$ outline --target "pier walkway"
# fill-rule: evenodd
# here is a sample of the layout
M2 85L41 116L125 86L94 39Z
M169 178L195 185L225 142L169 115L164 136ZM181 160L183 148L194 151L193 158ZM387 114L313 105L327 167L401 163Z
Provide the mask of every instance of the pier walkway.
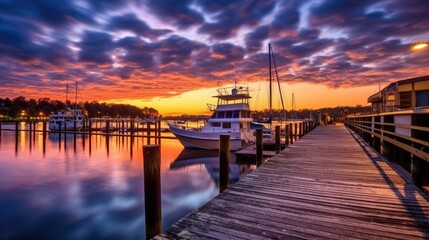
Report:
M278 154L205 205L182 219L156 238L179 238L256 239L269 238L292 239L346 239L350 238L363 239L429 239L429 201L401 170L383 159L356 135L341 125L335 126L320 126L289 147Z

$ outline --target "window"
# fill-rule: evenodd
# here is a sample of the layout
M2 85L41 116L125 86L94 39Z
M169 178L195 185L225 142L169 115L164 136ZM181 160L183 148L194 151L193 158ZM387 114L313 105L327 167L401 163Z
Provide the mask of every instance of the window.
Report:
M420 91L416 91L416 107L422 107L429 106L429 90L424 90Z
M222 128L231 128L231 123L229 122L223 122L222 124Z
M219 127L222 125L218 122L212 122L211 125L213 127Z
M411 108L411 92L401 92L399 93L400 101L400 108Z
M220 111L218 112L217 113L217 118L224 118L225 116L225 112L224 111Z
M233 117L235 118L239 118L240 114L239 116L240 112L241 111L236 110L235 112L234 110Z
M232 116L233 112L231 111L227 111L226 114L226 116L224 117L228 118L232 118Z

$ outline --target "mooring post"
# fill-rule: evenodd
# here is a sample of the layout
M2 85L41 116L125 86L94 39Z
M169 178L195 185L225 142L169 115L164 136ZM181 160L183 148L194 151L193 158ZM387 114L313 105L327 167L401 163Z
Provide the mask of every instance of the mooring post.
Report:
M161 205L161 188L160 165L160 145L147 145L143 146L144 170L144 181L145 203L146 236L147 239L150 239L157 235L161 233L162 224Z
M294 142L296 142L298 137L298 125L296 122L294 125Z
M43 121L42 126L42 147L43 155L47 154L46 153L46 142L47 130L46 121Z
M289 128L287 124L285 126L285 147L289 145L289 133L290 135L289 131Z
M304 121L304 134L305 136L308 132L308 122L306 121Z
M220 169L219 178L219 191L220 193L229 188L229 171L230 151L230 135L220 135L220 139L219 158Z
M256 129L256 161L258 168L263 162L263 130L261 129Z
M303 134L303 122L300 122L299 125L299 138L302 138Z
M158 144L161 144L161 118L158 118Z
M146 126L147 134L147 143L149 146L151 142L150 135L151 135L150 130L150 122L147 122Z
M275 126L275 151L277 155L280 152L281 148L280 133L280 126Z

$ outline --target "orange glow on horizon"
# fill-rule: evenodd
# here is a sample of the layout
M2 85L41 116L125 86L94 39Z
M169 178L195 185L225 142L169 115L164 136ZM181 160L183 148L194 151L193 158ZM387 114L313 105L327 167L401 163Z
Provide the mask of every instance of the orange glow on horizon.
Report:
M295 84L282 84L282 91L286 110L291 110L291 96L294 92L295 101L297 110L306 108L309 109L315 109L327 107L367 105L367 98L372 94L378 91L378 86L355 87L334 89L326 86L306 83L299 83ZM107 101L110 103L122 103L134 105L141 107L145 106L155 108L164 116L171 115L194 114L210 114L206 103L216 104L216 99L211 96L216 96L216 89L220 87L215 87L189 91L176 96L168 97L156 97L149 100L133 99L116 99ZM265 86L261 89L262 82L258 82L248 84L250 89L252 98L250 102L250 106L252 110L261 110L268 109L268 94L262 93L266 90ZM280 109L281 105L278 90L274 88L273 95L273 109Z

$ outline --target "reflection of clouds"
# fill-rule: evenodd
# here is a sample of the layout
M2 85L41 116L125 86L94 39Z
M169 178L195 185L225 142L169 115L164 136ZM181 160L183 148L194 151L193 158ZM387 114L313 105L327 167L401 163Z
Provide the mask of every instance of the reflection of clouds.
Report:
M182 169L172 170L168 174L162 175L162 204L163 224L164 228L169 226L183 217L191 211L200 207L212 199L218 194L218 190L217 186L206 169L203 164L195 164Z
M29 152L28 137L17 157L14 153L14 133L3 133L0 145L0 228L0 239L27 236L48 239L95 239L99 238L128 239L140 238L144 236L145 223L144 206L144 186L141 149L144 141L136 139L134 147L136 157L131 162L129 158L130 146L120 147L122 143L115 138L110 139L111 152L107 158L105 138L93 136L92 143L92 152L89 156L89 143L87 138L85 149L82 144L82 138L77 138L76 152L74 151L73 138L67 140L67 148L58 149L58 139L46 139L46 153L43 158L42 148L38 147L41 143L37 137L32 153ZM218 192L217 184L210 172L214 167L199 163L178 169L168 169L183 148L177 140L163 140L161 151L161 166L163 227L167 227L216 196Z

